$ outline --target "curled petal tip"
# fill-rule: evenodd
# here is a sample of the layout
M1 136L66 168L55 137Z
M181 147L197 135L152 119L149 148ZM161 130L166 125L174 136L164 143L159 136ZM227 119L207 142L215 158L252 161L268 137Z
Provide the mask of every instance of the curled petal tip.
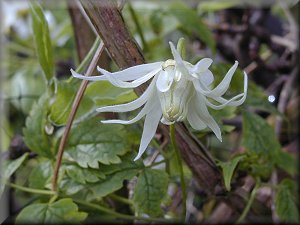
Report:
M140 156L136 156L134 159L134 161L136 161L140 159Z

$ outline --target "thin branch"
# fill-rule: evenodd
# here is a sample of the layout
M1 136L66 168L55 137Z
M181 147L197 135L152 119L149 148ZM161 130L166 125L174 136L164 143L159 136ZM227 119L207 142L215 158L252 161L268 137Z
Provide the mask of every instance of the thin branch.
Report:
M57 155L56 161L52 183L52 190L55 191L57 190L57 182L60 166L61 166L62 158L67 139L71 129L72 124L79 106L81 100L88 83L89 82L85 80L83 81L82 81L73 103L71 111L69 115L63 135L61 140L60 143ZM85 75L89 77L96 66L96 65L104 49L104 45L103 42L101 42L89 66Z

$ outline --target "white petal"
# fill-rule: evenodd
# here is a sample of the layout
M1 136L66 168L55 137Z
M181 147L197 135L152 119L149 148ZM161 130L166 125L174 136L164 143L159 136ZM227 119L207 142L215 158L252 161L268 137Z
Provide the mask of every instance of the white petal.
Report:
M109 123L114 124L116 123L119 124L131 124L136 122L142 118L147 114L149 113L149 112L153 107L155 105L159 104L159 101L156 94L153 94L149 100L147 102L140 112L134 118L130 120L104 120L100 122L107 124Z
M229 100L227 100L221 97L217 97L213 99L217 101L223 104L225 107L225 105L234 106L238 106L242 104L245 100L247 95L248 81L247 75L244 71L244 93L238 95ZM222 105L216 106L212 106L208 103L207 105L215 109L220 109L220 107L223 108ZM241 99L237 100L235 100L239 98L242 97ZM215 107L217 108L214 108Z
M92 81L94 81L107 80L107 79L105 75L97 76L85 76L80 74L76 72L72 69L70 70L71 72L73 77L80 79Z
M204 58L200 60L197 64L193 66L190 70L191 73L202 73L206 71L210 66L212 64L213 60L209 58Z
M220 129L218 125L214 119L209 113L206 106L205 101L205 97L202 95L198 93L194 96L196 96L195 105L197 113L200 118L214 133L219 140L222 141L221 133Z
M192 105L191 103L187 114L187 119L189 123L192 127L193 129L197 130L201 130L206 128L207 126L200 118L197 114L195 110L194 109L194 105L193 101L191 101Z
M158 76L158 78L156 82L156 86L159 92L165 92L169 90L173 82L174 78L174 70L170 71L166 70L162 70Z
M148 113L145 119L144 127L140 145L139 149L138 154L135 158L134 161L138 160L142 155L145 151L151 140L154 136L156 132L162 113L161 109L158 102L158 104L155 104L151 111Z
M176 65L178 70L184 75L186 76L190 76L189 72L184 64L184 62L181 57L180 55L175 48L174 44L171 42L169 42L172 54L177 65Z
M210 70L206 70L206 71L200 74L199 78L203 84L204 83L207 87L208 86L214 81L214 77L211 71Z
M239 102L243 102L245 100L245 96L244 94L240 94L234 97L229 100L227 100L223 98L221 99L226 101L224 103L220 105L216 105L212 103L207 99L205 99L207 106L208 106L216 110L222 109L227 106L236 106L242 104ZM237 102L236 99L239 99Z
M161 68L158 68L141 77L131 82L128 82L120 80L116 78L115 77L115 76L106 75L107 79L115 86L123 88L133 88L137 87L146 82L154 76L161 71Z
M230 84L232 78L236 69L237 69L238 63L239 62L235 61L235 64L231 67L227 73L224 78L219 85L212 90L210 94L206 95L210 97L216 96L220 96L224 94L227 90Z
M138 98L131 102L124 104L109 106L107 106L96 109L96 111L101 112L126 112L134 110L140 107L144 104L146 103L146 102L152 95L155 90L155 85L157 78L156 76L151 82L149 86L143 94Z
M124 81L126 81L135 80L140 78L154 70L160 68L163 62L154 62L156 63L143 64L131 67L117 72L111 73L99 67L97 67L98 71L104 74L110 75L117 79Z

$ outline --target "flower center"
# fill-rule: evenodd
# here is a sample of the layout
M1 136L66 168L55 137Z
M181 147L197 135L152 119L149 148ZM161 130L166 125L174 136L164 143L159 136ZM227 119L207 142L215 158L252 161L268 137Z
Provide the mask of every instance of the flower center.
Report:
M164 118L167 122L171 122L183 121L187 114L187 105L189 101L193 94L192 83L188 80L184 78L181 74L175 67L175 60L167 60L162 66L163 70L161 76L164 76L166 79L171 81L171 87L162 91L158 89L158 94L163 114Z

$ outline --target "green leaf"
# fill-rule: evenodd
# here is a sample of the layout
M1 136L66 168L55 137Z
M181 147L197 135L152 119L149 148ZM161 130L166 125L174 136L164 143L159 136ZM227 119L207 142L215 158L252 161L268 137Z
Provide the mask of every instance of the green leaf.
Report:
M197 34L200 39L206 44L207 44L213 53L214 55L216 50L215 43L212 33L202 21L201 17L197 15L196 11L191 9L192 8L188 8L185 4L177 2L177 3L172 4L169 11L181 24L183 28L187 30Z
M103 81L99 82L94 82L89 84L84 95L90 98L95 102L96 106L111 105L119 104L131 101L135 99L137 97L133 90L124 89L113 86L110 82L106 81Z
M69 198L65 198L53 203L43 203L33 204L26 207L20 212L16 219L16 223L19 224L29 223L30 224L42 224L73 223L78 223L83 221L87 217L87 213L83 212L79 212L76 204Z
M278 167L282 169L288 173L292 176L293 176L297 175L298 171L298 161L296 157L292 155L287 152L279 151L275 157L275 162Z
M278 187L278 190L275 197L275 204L276 212L283 223L284 222L295 223L299 223L299 213L298 208L295 201L295 195L297 194L296 189L296 185L292 180L288 179L283 179L280 183Z
M27 69L22 68L22 69L16 72L10 81L8 90L9 94L8 98L15 99L11 103L18 109L27 114L29 113L34 103L44 92L46 87L44 79L37 73L36 68L25 68Z
M50 178L53 172L52 169L51 161L47 160L41 160L38 165L35 166L29 176L29 187L39 189L44 189L47 182Z
M221 166L223 173L223 177L226 190L229 191L231 190L231 182L233 175L233 173L238 164L240 160L244 158L244 156L238 156L227 162L219 162L218 165Z
M96 171L104 176L102 177L98 175L98 181L94 182L67 172L67 176L60 182L61 187L59 188L69 195L73 195L76 194L76 197L85 199L89 201L94 199L98 199L116 191L123 187L123 182L134 177L143 166L141 161L133 161L135 154L127 154L124 156L122 156L122 162L118 164L105 165L101 164L98 170L87 168L81 168L82 171L85 171L85 173L90 173L91 170Z
M274 156L280 151L281 147L279 142L276 136L273 128L263 119L259 116L253 113L249 112L243 112L243 130L242 143L244 147L250 151L255 151L253 152L265 154L269 156Z
M11 161L4 161L3 165L1 162L0 166L1 164L0 185L0 196L1 196L4 190L6 180L18 169L25 160L27 158L28 154L29 153L25 153L25 154L18 158L18 159Z
M151 169L144 169L138 178L137 184L134 191L134 196L133 200L135 205L136 210L141 213L145 213L151 216L158 216L162 215L162 211L160 205L167 192L168 182L168 175L164 171Z
M133 178L138 172L140 168L135 168L133 169L128 169L123 171L119 171L113 174L106 177L106 179L100 182L90 185L89 188L92 193L87 196L87 199L91 200L96 198L98 199L114 192L118 190L123 187L124 183L124 180L128 180Z
M68 81L57 81L56 91L51 103L50 110L49 118L52 122L58 126L60 126L65 125L69 116L73 102L77 93L79 86L80 85L75 85ZM81 119L94 110L94 104L93 100L86 96L84 96L80 103L78 110L75 117L75 121L74 122Z
M124 155L128 151L126 133L123 125L100 124L100 118L93 118L83 122L73 129L68 141L65 151L65 158L72 161L76 161L81 167L85 168L89 167L94 168L99 168L99 162L103 164L116 164L121 162L120 157L118 156Z
M104 179L106 177L104 173L100 170L93 169L89 168L82 168L76 165L67 165L64 167L68 176L73 180L79 183L83 184L90 183L94 183L100 180L100 179Z
M44 15L41 7L38 3L34 2L30 2L30 8L32 20L32 26L34 38L38 56L39 62L43 70L46 79L49 80L53 77L54 73L54 63L52 50L51 41L48 25Z
M51 138L53 127L47 118L48 112L48 101L49 103L48 93L43 94L38 101L32 108L29 115L26 120L26 126L23 130L24 136L24 140L26 144L31 150L31 151L35 152L40 155L49 158L53 158L54 156L51 148L52 146Z

